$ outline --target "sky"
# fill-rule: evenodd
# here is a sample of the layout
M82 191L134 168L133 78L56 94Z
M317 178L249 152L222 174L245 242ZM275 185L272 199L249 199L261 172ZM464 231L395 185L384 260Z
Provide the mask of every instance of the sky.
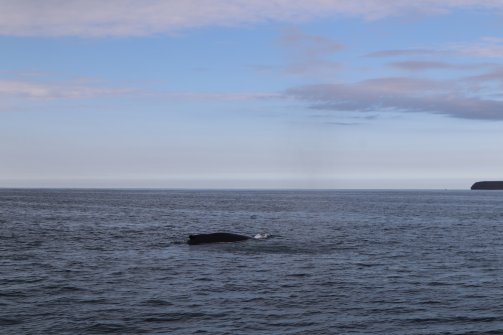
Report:
M0 187L184 188L323 189L468 189L475 180L503 180L503 0L142 0L0 0Z

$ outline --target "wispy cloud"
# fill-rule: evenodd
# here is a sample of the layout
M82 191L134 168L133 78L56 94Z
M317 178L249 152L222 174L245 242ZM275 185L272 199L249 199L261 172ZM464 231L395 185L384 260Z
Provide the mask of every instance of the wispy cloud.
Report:
M138 90L129 88L110 88L93 86L75 82L46 83L42 82L24 80L8 79L0 79L0 95L15 97L54 99L75 99L96 98L100 97L124 95L138 93Z
M333 75L341 66L339 63L329 58L345 48L342 44L338 43L332 39L324 36L308 34L296 28L290 28L284 30L279 39L279 44L286 50L288 64L285 68L286 74L301 75Z
M149 96L163 98L171 100L188 101L245 101L256 100L283 98L283 95L279 93L267 92L156 92L154 93L150 93Z
M499 38L489 37L485 37L478 41L469 43L460 43L452 44L447 47L447 50L463 55L467 56L483 58L499 58L503 57L503 39Z
M149 90L141 88L129 87L107 87L101 86L92 80L82 80L51 82L46 82L19 78L17 79L0 79L0 97L47 100L85 100L103 98L125 97L130 98L159 99L173 101L246 101L279 98L283 96L281 94L272 92L201 92L179 91Z
M443 53L443 51L434 49L422 48L412 48L410 49L402 49L382 50L369 53L364 56L369 57L393 57L424 56L435 56Z
M435 48L411 48L401 49L379 50L366 54L365 57L381 58L394 57L410 57L414 56L429 57L446 56L451 55L480 58L499 58L503 57L503 39L492 37L484 37L479 40L471 42L453 43Z
M502 82L503 84L503 66L500 66L484 73L473 76L472 76L465 78L467 80L477 82Z
M154 0L143 1L123 0L109 0L105 1L95 0L2 0L0 4L0 35L27 36L83 36L90 37L113 36L140 36L163 33L172 33L183 29L207 26L225 26L254 23L266 21L296 22L323 17L343 15L363 18L367 20L377 20L391 16L410 15L433 15L446 14L455 9L472 9L477 8L497 10L503 10L503 3L498 0L425 0L421 1L373 0L350 1L344 0L307 0L237 0L233 1L223 0L192 0L176 1Z
M322 36L308 34L297 28L290 28L284 30L280 38L280 43L292 52L294 56L300 59L318 59L335 53L343 49L345 47L330 38Z
M410 71L417 72L415 71L438 70L477 70L493 66L494 65L488 64L481 64L483 63L475 64L458 64L440 61L403 61L399 62L393 62L389 64L392 67L402 70Z

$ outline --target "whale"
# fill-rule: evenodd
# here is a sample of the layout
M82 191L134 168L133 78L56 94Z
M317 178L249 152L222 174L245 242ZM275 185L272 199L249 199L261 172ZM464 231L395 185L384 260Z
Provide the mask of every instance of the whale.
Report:
M250 237L242 235L230 233L220 232L216 232L218 233L200 234L189 235L189 239L186 241L190 245L195 245L211 243L231 242L235 242L242 241L250 239Z

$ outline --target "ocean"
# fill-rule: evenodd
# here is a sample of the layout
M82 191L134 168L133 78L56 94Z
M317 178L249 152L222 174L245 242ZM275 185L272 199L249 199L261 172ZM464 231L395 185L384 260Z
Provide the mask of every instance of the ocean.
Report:
M114 190L0 189L0 334L7 334L377 334L396 335L419 334L503 334L503 191L376 191L372 190L308 191ZM258 233L271 234L269 239L190 246L185 243L190 233L229 232L253 236Z

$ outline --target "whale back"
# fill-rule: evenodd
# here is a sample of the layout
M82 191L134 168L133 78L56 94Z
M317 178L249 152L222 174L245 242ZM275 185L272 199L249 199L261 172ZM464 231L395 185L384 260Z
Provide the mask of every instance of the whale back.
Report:
M189 240L186 242L190 245L193 245L209 243L233 242L248 240L250 238L247 236L229 233L211 233L209 234L201 234L189 235Z

